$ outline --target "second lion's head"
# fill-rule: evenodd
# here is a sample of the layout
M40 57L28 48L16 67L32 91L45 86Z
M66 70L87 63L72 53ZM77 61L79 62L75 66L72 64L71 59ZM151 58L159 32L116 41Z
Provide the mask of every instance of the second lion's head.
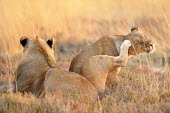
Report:
M131 28L131 33L130 33L127 35L132 44L132 45L129 49L129 54L134 55L135 55L146 52L146 53L150 53L154 52L155 48L153 41L147 36L143 33L140 31L138 27L135 26Z

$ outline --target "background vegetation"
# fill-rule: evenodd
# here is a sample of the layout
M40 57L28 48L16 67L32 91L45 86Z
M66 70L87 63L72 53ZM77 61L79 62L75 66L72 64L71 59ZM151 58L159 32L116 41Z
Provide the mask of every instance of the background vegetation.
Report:
M170 59L169 54L170 32L170 1L168 0L0 0L0 112L69 112L88 112L126 112L156 112L170 112L170 82L169 67ZM5 86L3 82L12 82L14 78L14 72L19 61L22 55L22 48L19 43L20 37L25 36L33 38L38 35L39 36L46 39L52 37L56 39L56 45L55 49L56 53L56 59L60 68L67 71L73 57L84 48L103 36L111 34L126 34L130 32L130 27L135 25L139 26L141 30L149 36L155 42L157 50L154 54L136 56L129 59L128 67L123 68L119 74L121 78L121 82L112 95L100 101L94 102L89 99L72 94L71 98L64 97L60 94L53 98L49 99L38 99L30 94L23 94L4 93Z

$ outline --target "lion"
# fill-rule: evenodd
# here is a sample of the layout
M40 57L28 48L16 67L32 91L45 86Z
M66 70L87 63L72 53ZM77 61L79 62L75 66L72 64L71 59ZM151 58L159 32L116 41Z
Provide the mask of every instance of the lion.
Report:
M95 43L89 46L83 50L77 55L73 58L71 63L70 66L69 71L79 73L77 74L81 74L80 72L82 67L87 61L90 57L98 55L104 55L115 56L119 56L120 52L120 47L122 43L126 40L130 40L130 41L132 45L129 49L128 52L128 56L137 55L141 53L152 53L155 49L154 44L151 39L141 32L137 26L135 26L131 28L131 32L129 34L125 35L115 35L105 36L96 41ZM119 82L118 73L122 66L121 67L117 66L118 67L114 67L108 74L106 82L106 86L107 86L111 89L115 87Z
M118 56L116 56L100 55L93 56L88 59L81 68L80 73L83 77L88 78L86 79L90 81L91 84L92 82L93 86L95 86L97 90L99 95L103 95L105 90L105 85L107 76L110 71L114 70L114 68L118 67L122 67L126 65L127 64L128 56L128 50L131 45L131 42L129 40L125 40L122 44L120 48L120 55Z
M15 90L16 90L20 92L30 92L37 96L46 95L50 93L56 94L54 93L61 90L66 95L70 92L75 90L81 93L81 94L90 96L93 98L97 98L98 94L96 88L85 78L76 73L64 71L56 67L56 59L55 61L53 46L54 48L54 39L44 40L38 37L32 40L26 37L22 37L20 40L21 45L24 47L24 54L17 68L15 73L16 75L16 86Z
M43 84L45 77L46 73L50 68L54 68L56 65L56 61L54 55L53 47L54 43L54 39L50 39L46 41L42 39L37 37L34 39L32 39L32 40L24 36L20 40L21 45L24 47L24 54L21 59L20 63L19 63L17 68L15 72L16 77L15 78L15 84L16 86L15 91L24 92L31 92L36 95L42 94L41 93L43 89Z

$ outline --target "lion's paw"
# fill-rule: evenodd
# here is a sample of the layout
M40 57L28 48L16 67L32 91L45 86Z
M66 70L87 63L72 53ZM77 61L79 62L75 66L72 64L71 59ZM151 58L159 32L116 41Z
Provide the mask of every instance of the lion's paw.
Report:
M131 42L129 40L125 40L123 43L124 45L130 47L131 46Z

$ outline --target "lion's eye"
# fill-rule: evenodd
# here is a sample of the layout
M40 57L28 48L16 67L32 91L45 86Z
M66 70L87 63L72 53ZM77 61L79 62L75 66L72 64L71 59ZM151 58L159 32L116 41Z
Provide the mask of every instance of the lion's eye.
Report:
M153 46L153 44L150 44L150 46Z

